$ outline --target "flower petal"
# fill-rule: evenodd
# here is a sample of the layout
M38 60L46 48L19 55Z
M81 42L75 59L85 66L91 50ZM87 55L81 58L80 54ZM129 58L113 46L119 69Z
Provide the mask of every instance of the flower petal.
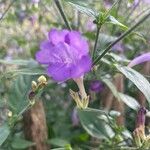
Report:
M132 67L139 64L143 63L147 61L150 61L150 52L143 54L133 59L128 65L128 67Z
M55 45L58 44L60 42L64 42L65 40L65 36L70 32L68 30L64 30L60 31L56 29L51 29L49 33L48 32L48 37L50 41L51 42L53 42L51 43Z
M82 38L81 34L79 32L75 31L72 31L68 33L65 38L65 42L69 44L71 46L78 50L78 55L81 56L88 54L89 50L88 44L86 40Z
M85 74L85 73L90 71L92 66L92 61L89 55L85 55L87 56L84 56L79 60L78 61L73 67L71 70L71 74L72 78L76 78L80 77Z
M50 76L55 80L59 82L65 81L69 79L70 79L70 67L68 67L64 65L57 63L56 64L52 64L48 67L47 72L49 76Z
M51 60L52 59L51 56L51 52L53 48L53 45L48 41L43 41L42 43L41 41L40 48L42 50L37 51L35 56L37 61L40 63L44 64L48 64Z

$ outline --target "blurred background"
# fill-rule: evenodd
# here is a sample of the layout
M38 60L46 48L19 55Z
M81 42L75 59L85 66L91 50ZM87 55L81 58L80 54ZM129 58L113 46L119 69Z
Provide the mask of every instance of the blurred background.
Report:
M90 102L89 107L106 111L111 113L114 122L116 137L109 141L107 137L102 134L98 138L88 133L81 124L81 119L78 115L75 102L71 97L69 93L69 89L79 91L73 80L58 84L45 74L44 67L38 64L35 59L35 54L39 49L40 42L47 37L47 34L51 28L64 29L66 28L65 24L55 3L53 0L0 0L0 127L7 123L13 127L5 142L1 146L1 150L30 149L43 150L56 148L82 150L103 149L116 147L120 135L122 135L122 131L126 131L125 138L125 145L132 146L132 133L135 129L136 123L137 106L144 106L148 108L148 104L145 97L135 86L132 82L124 77L113 65L118 64L125 66L132 60L137 57L146 53L150 52L150 18L144 22L132 33L114 46L111 50L99 63L96 71L89 73L85 75L85 87L87 92L90 97ZM112 42L130 27L136 23L146 14L150 11L150 0L119 0L110 13L115 19L107 22L101 27L97 47L96 56ZM72 28L81 32L90 44L90 53L92 53L96 36L97 26L92 22L96 19L81 10L78 6L85 7L96 11L102 13L110 9L115 1L111 0L79 0L75 1L71 0L62 0L61 4ZM19 113L23 111L29 103L28 96L31 89L31 81L34 80L36 81L40 75L45 75L48 81L48 83L40 95L35 105L20 116L16 123L12 121L16 119ZM150 82L150 55L149 60L144 57L147 61L132 67L141 74ZM117 100L117 93L120 92L130 96L129 99L121 98L121 100ZM148 127L149 123L149 119L147 116L146 123L146 132L149 133ZM47 140L46 144L42 142L43 137ZM95 116L89 115L90 119ZM4 128L0 131L1 135Z

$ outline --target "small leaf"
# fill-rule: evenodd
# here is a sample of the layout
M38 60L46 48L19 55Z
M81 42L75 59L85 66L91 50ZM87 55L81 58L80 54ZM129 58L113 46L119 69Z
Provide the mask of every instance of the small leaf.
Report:
M30 141L24 140L26 139L21 139L17 137L17 138L14 139L11 145L12 145L12 148L20 150L21 149L25 149L35 145L36 144Z
M25 108L28 104L29 103L28 98L28 93L30 90L31 86L31 82L33 79L33 77L29 76L23 76L21 75L17 77L12 84L9 91L8 92L9 96L8 94L8 103L11 108L13 112L13 113L17 114Z
M128 27L121 23L115 18L113 16L109 16L107 19L107 23L111 23L112 24L117 25L125 29L128 29Z
M123 67L116 65L115 65L119 71L123 73L126 77L127 78L133 82L140 91L144 94L146 98L150 105L150 84L144 76L139 73L135 70L131 68L127 67L123 66L125 67Z
M121 99L126 105L135 110L138 110L140 107L139 103L132 97L128 95L121 93L119 93Z
M49 143L55 146L62 147L64 147L69 144L69 142L65 140L58 138L54 138L47 141L47 143Z
M112 52L108 53L104 56L111 56L114 60L118 62L122 62L129 63L131 61L126 58L120 56L114 53L110 53Z
M7 124L3 124L5 125L0 126L0 147L2 145L7 138L10 133L10 130L8 125Z
M78 1L70 0L65 0L79 11L83 13L87 14L87 15L95 18L97 16L97 12L94 10L88 7L87 3L83 3L83 1L76 0Z
M107 123L107 121L108 121L104 111L99 110L95 109L88 108L86 109L78 109L78 113L81 123L83 127L91 136L101 139L105 139L110 138L114 136L114 133L111 128Z

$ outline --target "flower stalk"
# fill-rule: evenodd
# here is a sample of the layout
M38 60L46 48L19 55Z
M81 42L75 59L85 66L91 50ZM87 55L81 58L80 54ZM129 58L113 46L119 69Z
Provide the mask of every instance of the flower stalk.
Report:
M94 60L95 54L97 47L97 43L99 38L100 28L101 30L101 25L97 25L97 30L95 42L94 46L92 59Z
M73 30L72 29L67 18L65 14L62 6L59 1L60 0L54 0L55 3L64 21L66 25L69 30Z
M76 103L78 108L83 109L87 108L89 103L89 96L87 96L84 85L83 78L84 77L79 77L81 78L74 79L74 80L76 83L79 89L79 94L78 93L71 90L70 89L70 94L73 99L74 99ZM78 95L80 94L80 96Z

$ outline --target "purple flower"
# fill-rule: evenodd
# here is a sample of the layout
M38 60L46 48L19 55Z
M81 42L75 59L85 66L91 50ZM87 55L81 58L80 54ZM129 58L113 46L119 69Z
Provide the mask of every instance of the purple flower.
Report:
M133 59L128 65L128 67L132 67L136 65L140 64L147 61L150 61L150 52L143 54Z
M48 39L44 41L40 44L40 49L36 54L36 59L39 63L48 65L47 66L47 74L53 78L55 80L60 82L63 81L73 78L73 79L78 78L84 75L85 73L90 71L92 63L88 51L89 53L89 47L87 41L83 39L80 33L76 31L62 30L60 31L56 29L51 29L49 33L48 34Z
M109 0L105 0L104 2L104 6L106 9L110 9L112 6L112 2Z
M124 48L122 42L119 42L113 46L112 49L113 51L124 52Z
M90 32L92 32L96 30L96 26L91 19L87 21L86 26L86 30Z
M98 80L94 80L90 82L90 90L96 92L100 92L104 87L103 83Z

